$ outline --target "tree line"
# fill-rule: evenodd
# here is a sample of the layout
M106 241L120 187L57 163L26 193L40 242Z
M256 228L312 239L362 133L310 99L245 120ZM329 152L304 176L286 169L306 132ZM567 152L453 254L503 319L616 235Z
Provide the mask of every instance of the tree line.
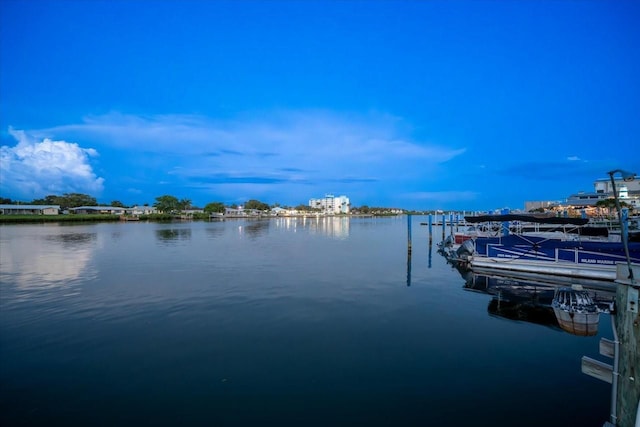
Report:
M96 198L86 194L78 193L66 193L62 195L48 195L43 198L37 199L27 202L15 201L9 198L0 198L0 204L18 204L41 205L58 205L63 210L85 206L95 206L102 205L106 206L127 208L128 207L118 200L114 200L107 204L99 204ZM153 205L159 212L167 213L180 212L194 208L190 199L184 198L180 199L172 195L163 195L155 198ZM242 207L247 210L252 209L263 211L269 210L276 207L281 207L279 203L271 205L255 199L251 199L243 204L230 205L226 205L222 202L213 202L206 204L203 210L207 213L224 213L227 207L234 208ZM319 210L303 204L292 208L302 211L315 211ZM143 206L149 206L146 202ZM284 206L282 208L291 208Z

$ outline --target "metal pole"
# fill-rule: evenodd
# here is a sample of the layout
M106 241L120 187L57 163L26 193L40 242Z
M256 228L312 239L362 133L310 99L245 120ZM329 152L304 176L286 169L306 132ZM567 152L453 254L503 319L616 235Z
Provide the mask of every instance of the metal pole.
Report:
M619 357L619 340L616 328L616 324L615 319L616 315L614 312L611 316L611 321L614 338L614 364L612 374L611 410L610 419L613 426L617 425L617 394L619 371L618 373Z
M615 184L614 175L617 171L609 172L616 208L621 229L621 237L627 261L629 273L628 277L633 285L634 280L629 251L628 246L627 237L623 231L623 227L622 210L618 198L618 196Z

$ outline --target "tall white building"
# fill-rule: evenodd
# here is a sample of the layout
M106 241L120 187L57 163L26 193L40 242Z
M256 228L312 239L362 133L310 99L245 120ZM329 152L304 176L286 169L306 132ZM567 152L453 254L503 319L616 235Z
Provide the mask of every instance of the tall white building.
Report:
M350 210L350 205L349 200L346 196L342 195L337 197L331 194L326 194L324 198L318 199L309 199L309 206L312 208L321 209L324 213L329 214L348 214Z

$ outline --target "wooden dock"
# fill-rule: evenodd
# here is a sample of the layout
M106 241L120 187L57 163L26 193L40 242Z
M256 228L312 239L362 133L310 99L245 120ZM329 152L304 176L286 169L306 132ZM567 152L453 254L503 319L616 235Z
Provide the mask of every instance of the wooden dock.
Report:
M636 426L638 406L640 401L640 318L638 307L638 301L640 285L640 265L632 265L634 281L628 279L629 267L625 264L618 264L618 287L616 295L616 311L615 315L617 336L619 342L617 390L612 390L612 395L616 392L616 412L617 422L613 418L611 422L621 427L631 427Z
M593 377L612 384L610 421L605 422L604 427L638 427L640 404L640 325L639 304L640 282L640 265L631 264L632 279L629 278L629 264L619 263L617 269L615 311L611 313L614 341L602 339L600 343L600 354L613 359L613 365L587 357L582 357L582 372Z

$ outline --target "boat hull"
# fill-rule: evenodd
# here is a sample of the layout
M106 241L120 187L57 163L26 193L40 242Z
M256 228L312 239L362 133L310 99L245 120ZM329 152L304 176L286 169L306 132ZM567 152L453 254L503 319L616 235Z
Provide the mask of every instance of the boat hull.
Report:
M538 238L530 236L509 236L501 239L491 238L480 238L475 241L475 248L469 248L469 242L465 248L461 247L462 252L468 254L467 259L471 268L486 268L496 270L535 273L601 280L614 281L617 276L617 265L622 263L627 264L627 258L622 244L614 242L585 242ZM629 245L630 255L629 259L632 264L640 264L640 245L634 243Z
M470 256L469 261L470 269L480 268L503 271L510 271L542 274L601 280L607 280L612 281L616 279L617 270L616 265L591 265L587 264L583 265L564 261L547 261L524 259L516 259L494 258L479 256Z
M575 313L566 311L556 307L552 307L559 325L562 329L574 335L585 336L594 336L598 334L599 318L599 313Z

